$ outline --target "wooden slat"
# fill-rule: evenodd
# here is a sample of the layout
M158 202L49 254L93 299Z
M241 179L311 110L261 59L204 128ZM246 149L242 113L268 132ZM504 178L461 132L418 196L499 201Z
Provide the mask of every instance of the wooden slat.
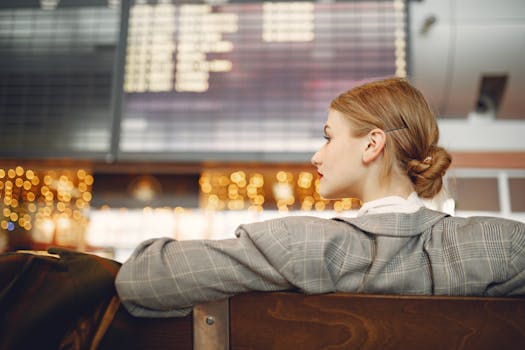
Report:
M229 299L222 299L222 300L195 305L193 309L193 350L229 350Z
M452 168L475 168L498 169L525 169L525 152L452 152Z
M339 294L308 296L292 293L252 293L233 297L230 301L230 339L231 349L302 349L456 349L525 349L525 299L489 298L394 296Z

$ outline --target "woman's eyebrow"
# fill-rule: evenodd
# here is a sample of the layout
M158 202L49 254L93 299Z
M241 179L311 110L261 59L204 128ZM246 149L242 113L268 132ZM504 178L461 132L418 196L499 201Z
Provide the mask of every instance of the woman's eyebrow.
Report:
M329 128L330 130L330 126L329 125L325 125L323 130L324 132L325 134Z

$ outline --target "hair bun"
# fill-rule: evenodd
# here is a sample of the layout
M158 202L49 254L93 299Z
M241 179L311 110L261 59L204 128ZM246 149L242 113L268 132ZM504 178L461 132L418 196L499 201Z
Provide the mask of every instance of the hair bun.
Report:
M451 161L451 156L443 147L435 146L431 148L428 156L422 160L413 159L408 162L407 167L408 174L415 186L415 189L419 196L423 198L432 198L441 190L443 183L443 177L450 165Z

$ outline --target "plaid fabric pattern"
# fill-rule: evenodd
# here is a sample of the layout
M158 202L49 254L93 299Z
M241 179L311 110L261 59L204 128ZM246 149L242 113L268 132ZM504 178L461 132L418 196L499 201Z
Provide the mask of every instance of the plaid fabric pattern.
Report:
M423 208L412 214L396 213L368 215L356 218L335 218L330 220L311 217L291 217L238 226L235 239L216 241L177 241L167 238L152 239L141 243L120 270L116 280L117 290L124 304L132 315L150 317L170 317L187 315L195 304L249 291L297 290L309 294L340 292L446 295L484 295L488 296L525 295L525 224L509 220L485 217L460 218Z

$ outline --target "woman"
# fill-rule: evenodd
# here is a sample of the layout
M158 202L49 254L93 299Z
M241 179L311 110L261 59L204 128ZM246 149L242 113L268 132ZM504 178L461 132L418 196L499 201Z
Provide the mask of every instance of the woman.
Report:
M320 176L320 192L326 198L359 197L364 203L356 218L337 218L329 220L311 217L291 217L239 226L235 239L216 241L177 241L167 238L152 239L142 243L120 270L116 282L117 291L128 310L136 316L165 317L186 315L196 303L223 298L240 292L255 291L297 290L305 293L350 292L410 294L477 295L525 295L525 224L496 218L456 218L424 207L421 198L433 198L441 189L443 176L451 161L450 155L437 145L439 136L435 118L421 93L404 80L394 78L365 84L342 94L331 103L328 119L324 128L326 143L311 159Z

